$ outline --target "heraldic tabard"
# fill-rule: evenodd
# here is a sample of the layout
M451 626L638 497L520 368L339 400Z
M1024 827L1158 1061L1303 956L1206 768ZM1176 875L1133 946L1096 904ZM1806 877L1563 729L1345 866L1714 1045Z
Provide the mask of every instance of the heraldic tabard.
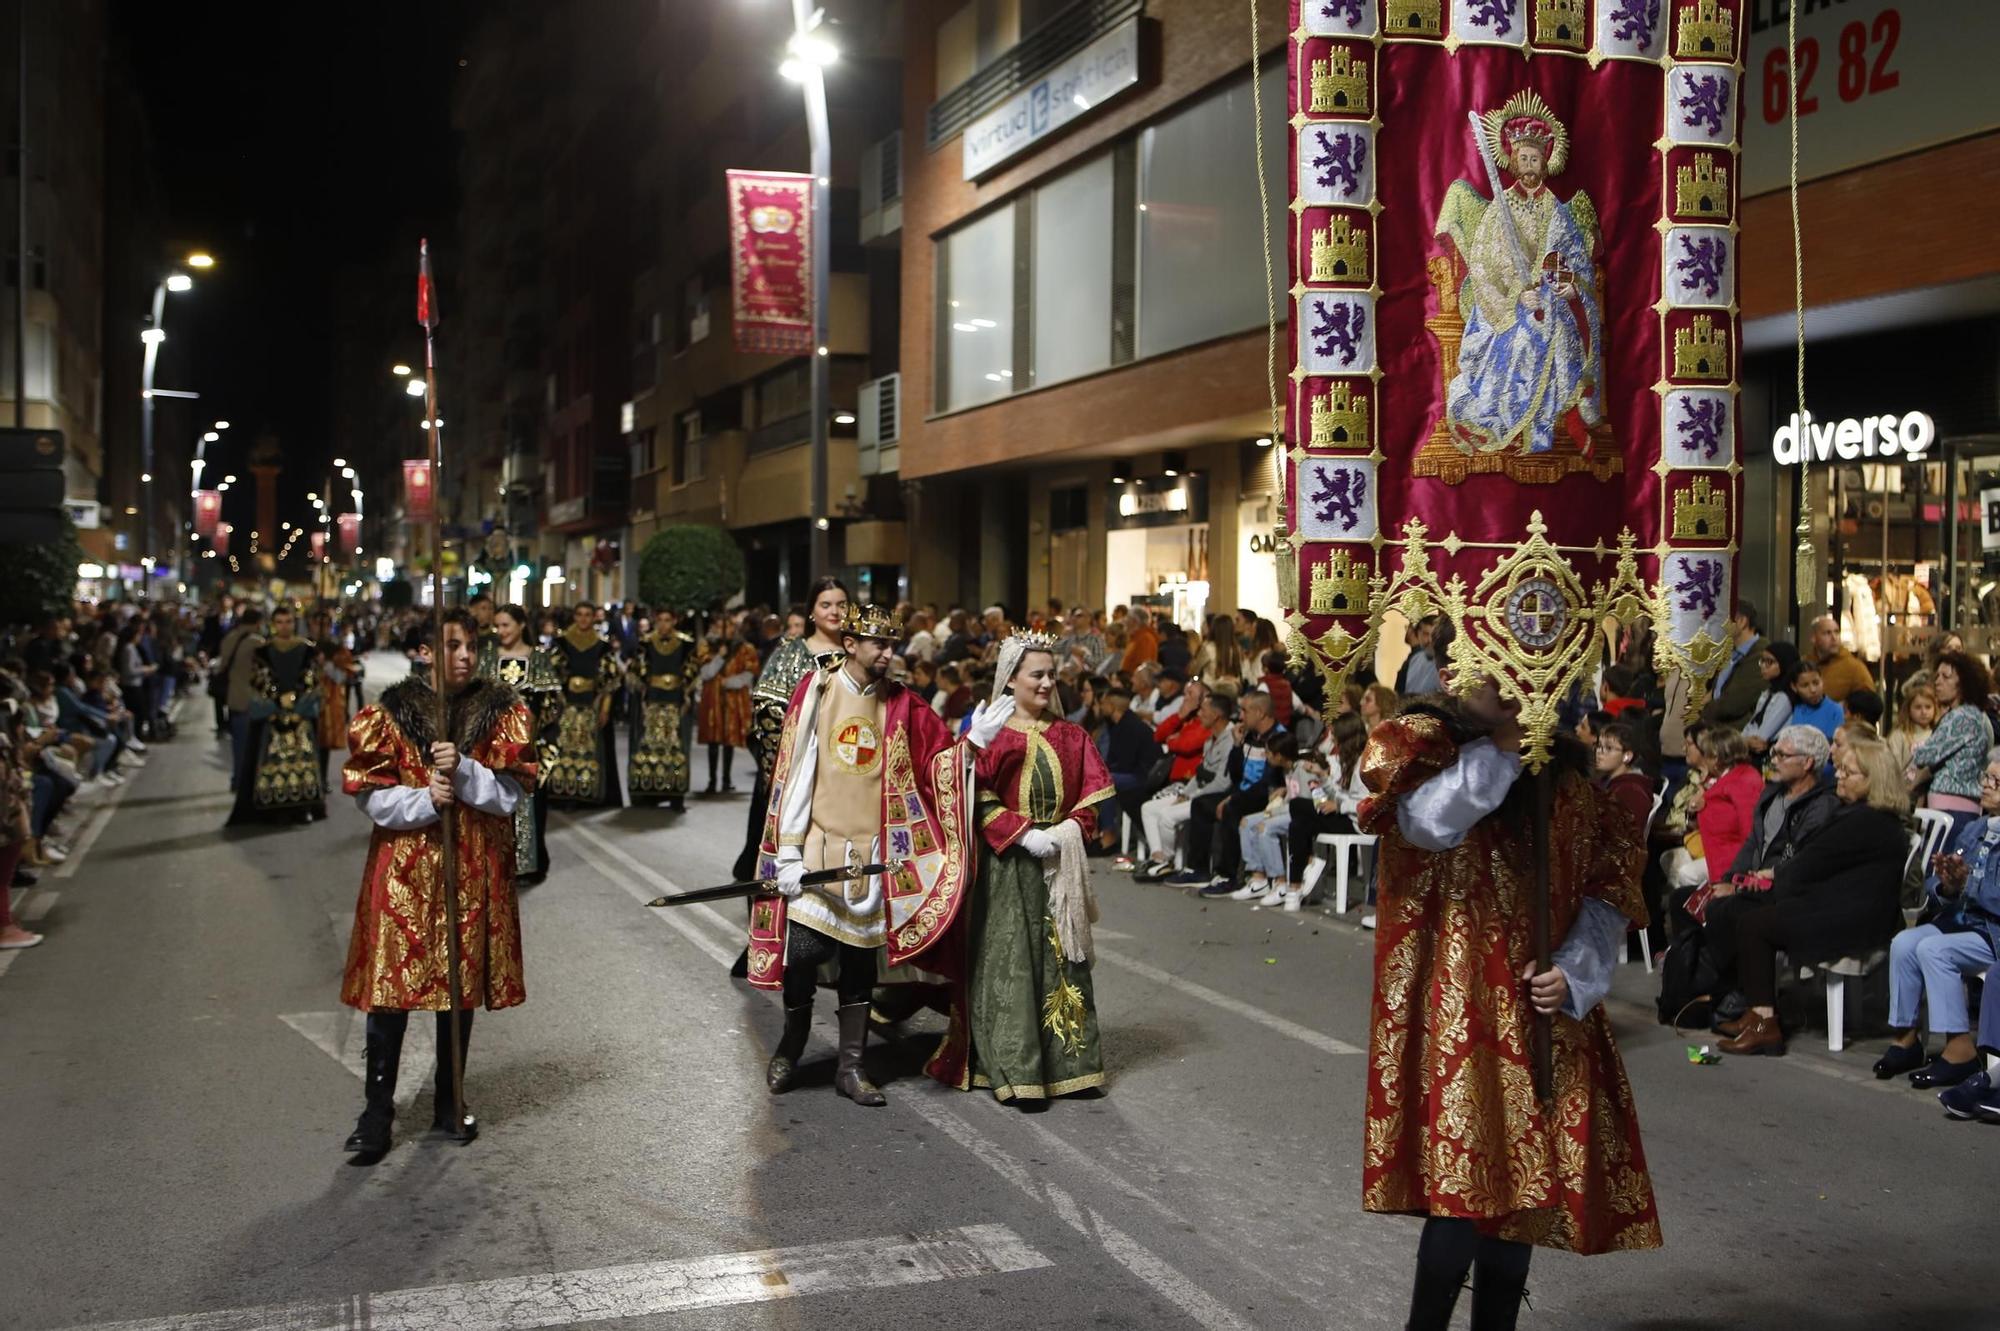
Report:
M1531 765L1546 760L1557 704L1591 664L1604 617L1652 620L1662 668L1684 671L1697 697L1726 655L1738 532L1736 200L1742 0L1293 0L1290 48L1292 329L1285 529L1279 532L1279 572L1296 658L1315 660L1336 682L1373 654L1384 613L1445 613L1460 630L1451 652L1464 677L1491 673L1522 704Z

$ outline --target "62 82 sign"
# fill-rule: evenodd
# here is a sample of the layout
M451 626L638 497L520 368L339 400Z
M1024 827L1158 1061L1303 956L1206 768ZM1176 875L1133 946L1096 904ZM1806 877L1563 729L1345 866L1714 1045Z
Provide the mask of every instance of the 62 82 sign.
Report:
M1876 14L1871 24L1858 21L1847 24L1840 30L1835 49L1834 83L1839 100L1849 103L1899 87L1901 77L1893 63L1902 28L1900 10L1887 7ZM1783 43L1767 53L1762 69L1762 110L1765 123L1776 124L1785 119L1789 64ZM1820 39L1807 36L1798 41L1798 115L1803 118L1820 109L1820 95L1815 83L1825 59Z

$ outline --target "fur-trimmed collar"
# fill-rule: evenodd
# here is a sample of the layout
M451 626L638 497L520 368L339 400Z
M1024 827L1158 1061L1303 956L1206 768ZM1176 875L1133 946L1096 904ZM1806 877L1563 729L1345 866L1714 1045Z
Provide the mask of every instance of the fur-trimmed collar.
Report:
M514 690L499 680L477 676L449 700L448 730L460 751L468 753L490 736L504 714L520 701ZM380 703L405 738L426 755L433 737L435 717L434 693L427 680L413 676L385 690Z

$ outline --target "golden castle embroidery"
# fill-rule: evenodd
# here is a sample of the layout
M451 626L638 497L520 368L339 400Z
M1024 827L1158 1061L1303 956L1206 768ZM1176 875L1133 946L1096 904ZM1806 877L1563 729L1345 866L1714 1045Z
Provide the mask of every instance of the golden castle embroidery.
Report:
M1696 476L1688 488L1674 492L1672 515L1672 536L1678 540L1722 540L1729 534L1727 490L1717 490L1708 476Z
M1369 280L1369 238L1366 230L1358 231L1346 215L1336 215L1327 226L1313 229L1310 240L1309 281L1321 283L1344 282L1364 282Z
M1370 108L1368 55L1357 58L1347 47L1333 47L1326 58L1312 60L1310 82L1310 110L1321 115L1340 112L1367 113Z
M1677 378L1702 379L1726 382L1730 379L1729 336L1726 329L1717 330L1710 315L1701 315L1694 318L1691 325L1676 331L1674 342L1674 373Z
M1726 220L1730 212L1730 173L1727 167L1717 167L1715 154L1705 152L1696 154L1692 164L1678 167L1675 173L1675 211L1677 215Z
M1369 402L1366 396L1357 397L1345 381L1337 381L1311 399L1309 445L1319 449L1368 447L1372 443Z

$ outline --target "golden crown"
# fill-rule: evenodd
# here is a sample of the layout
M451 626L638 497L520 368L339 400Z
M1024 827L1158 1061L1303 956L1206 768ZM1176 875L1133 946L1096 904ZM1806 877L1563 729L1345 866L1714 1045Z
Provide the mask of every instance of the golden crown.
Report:
M1016 630L1011 636L1011 640L1019 644L1022 651L1044 651L1053 652L1057 641L1056 637L1049 633L1025 628Z
M890 610L873 603L849 602L842 631L857 637L901 641L905 631L901 618Z

